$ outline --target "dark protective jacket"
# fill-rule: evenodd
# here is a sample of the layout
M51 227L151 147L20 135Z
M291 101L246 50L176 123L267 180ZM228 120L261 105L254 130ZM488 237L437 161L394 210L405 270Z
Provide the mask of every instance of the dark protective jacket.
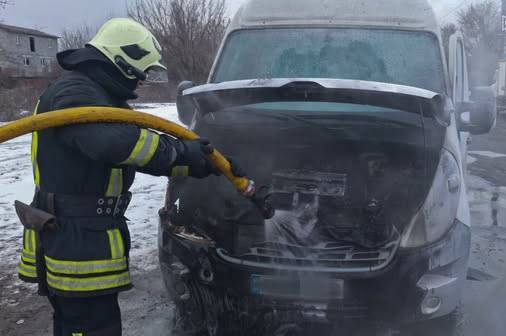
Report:
M51 231L45 231L39 235L30 230L25 230L23 237L23 247L19 273L22 280L47 284L49 291L58 295L69 296L82 296L99 295L129 289L131 284L128 266L128 255L130 247L129 234L124 216L115 216L113 207L108 208L107 202L112 202L111 198L125 195L133 183L136 171L158 176L170 176L171 167L177 157L173 139L132 125L114 124L91 124L70 126L34 133L32 141L32 159L35 183L39 193L53 195L56 200L71 200L55 210L58 228ZM136 97L127 87L110 79L107 71L96 62L89 66L75 69L49 87L41 97L35 113L41 113L66 108L86 106L103 106L128 108L126 100ZM97 199L97 212L102 215L106 212L112 216L99 216L93 213L82 213L75 211L81 199L87 201ZM42 254L46 269L42 273L35 256L37 251ZM35 200L34 206L46 211L50 211L42 202Z

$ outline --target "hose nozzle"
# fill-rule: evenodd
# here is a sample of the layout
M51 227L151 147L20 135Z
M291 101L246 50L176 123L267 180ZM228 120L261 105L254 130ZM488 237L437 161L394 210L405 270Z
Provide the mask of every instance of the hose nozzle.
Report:
M247 198L252 198L255 196L256 192L256 185L254 181L252 180L248 180L248 182L247 186L242 192L243 196Z
M254 205L258 208L264 219L269 219L273 218L275 214L275 210L273 206L268 202L269 196L269 188L266 186L262 186L257 189L254 181L250 181L253 188L253 192L248 195L244 195L251 200Z

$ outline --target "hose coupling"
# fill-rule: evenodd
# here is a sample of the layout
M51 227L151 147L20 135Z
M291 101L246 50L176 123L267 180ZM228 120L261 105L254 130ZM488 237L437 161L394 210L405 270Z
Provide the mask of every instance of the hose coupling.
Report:
M248 180L248 184L246 188L243 192L243 196L247 197L248 198L252 198L255 196L256 190L256 185L254 181L252 180Z

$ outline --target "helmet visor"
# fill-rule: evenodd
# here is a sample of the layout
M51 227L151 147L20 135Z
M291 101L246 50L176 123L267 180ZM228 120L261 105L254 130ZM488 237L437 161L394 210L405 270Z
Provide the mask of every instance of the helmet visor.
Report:
M161 67L152 67L145 71L146 79L142 82L149 83L167 83L168 81L168 74L167 70Z

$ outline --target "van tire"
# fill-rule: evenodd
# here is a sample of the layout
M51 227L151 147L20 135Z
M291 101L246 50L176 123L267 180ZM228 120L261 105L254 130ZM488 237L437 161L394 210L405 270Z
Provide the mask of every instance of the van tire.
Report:
M208 333L194 324L194 321L187 316L184 306L176 303L175 314L173 318L173 324L171 332L171 335L176 336L208 336Z

